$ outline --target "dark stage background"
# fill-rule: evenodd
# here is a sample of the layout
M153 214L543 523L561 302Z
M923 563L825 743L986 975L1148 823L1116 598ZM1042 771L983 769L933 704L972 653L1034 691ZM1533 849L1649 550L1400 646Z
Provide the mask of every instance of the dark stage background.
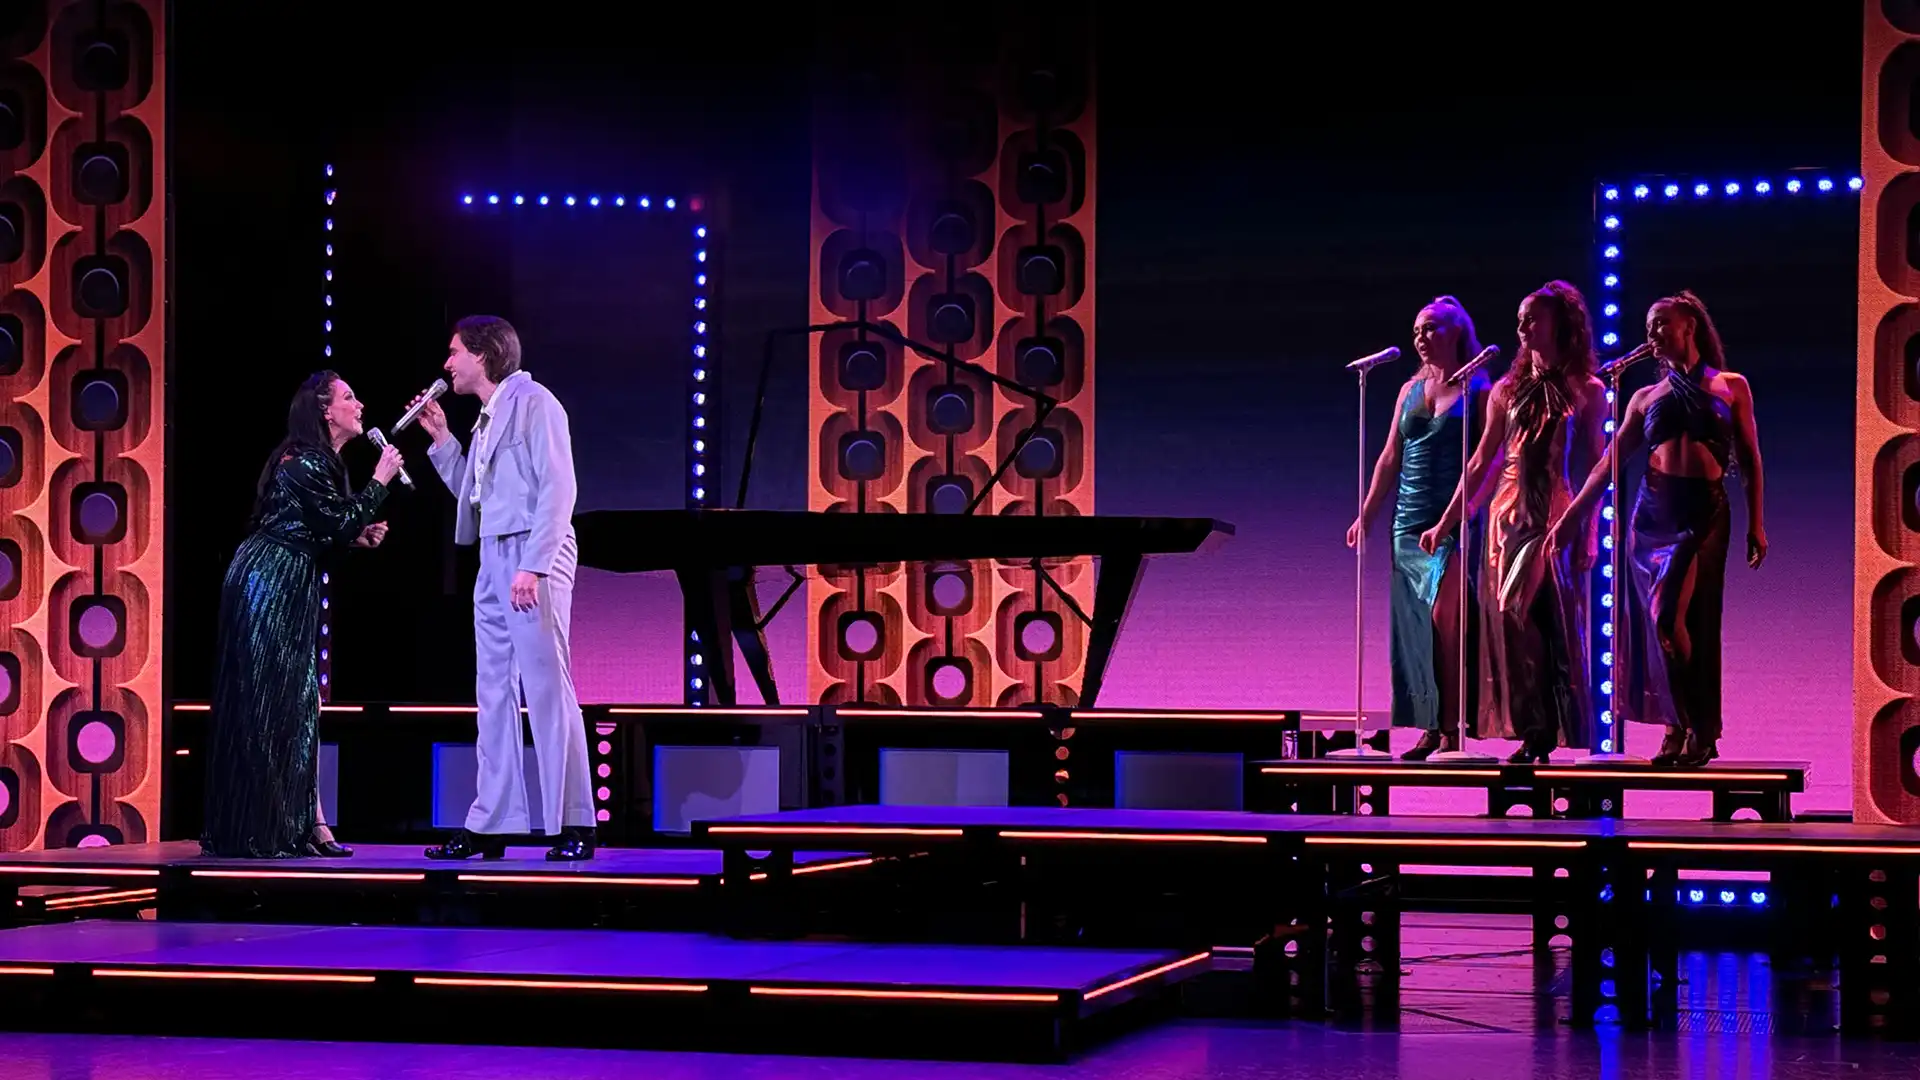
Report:
M1859 13L1845 6L1780 24L1738 5L1625 3L1591 11L1396 16L1388 43L1369 11L1321 12L1315 32L1253 39L1162 19L1107 18L1100 43L1099 512L1222 516L1240 530L1217 554L1152 565L1110 672L1103 705L1343 707L1351 702L1351 560L1340 539L1353 510L1353 392L1344 360L1407 339L1417 307L1438 292L1461 296L1488 342L1511 347L1518 298L1550 276L1592 285L1592 180L1659 170L1746 181L1793 164L1851 165L1857 154ZM384 424L436 373L452 318L485 304L522 324L530 368L559 391L572 413L587 505L682 505L682 358L670 346L672 291L688 287L683 248L575 214L476 216L457 207L459 192L725 192L718 323L730 492L763 334L806 318L809 138L804 10L652 18L629 35L571 25L476 25L448 5L440 22L394 18L388 6L348 3L278 20L276 49L230 52L217 15L178 13L176 559L170 651L175 696L205 699L217 580L244 522L249 489L297 379L320 363L320 164L338 164L337 366ZM1730 569L1727 756L1813 757L1811 808L1848 805L1853 200L1842 194L1819 206L1636 208L1627 214L1626 340L1653 295L1690 285L1713 306L1738 367L1753 377L1770 478L1772 561L1761 574ZM450 546L450 499L431 482L391 502L388 551L355 557L337 578L335 684L339 699L471 702L470 558ZM678 593L671 580L586 577L576 609L576 678L590 700L679 700ZM754 505L804 506L805 361L797 343L781 351ZM1386 705L1385 561L1372 570L1369 706ZM783 686L804 686L798 615L782 616L771 633ZM1377 447L1402 369L1376 377L1369 419ZM401 439L424 480L420 435ZM581 278L551 279L571 250Z

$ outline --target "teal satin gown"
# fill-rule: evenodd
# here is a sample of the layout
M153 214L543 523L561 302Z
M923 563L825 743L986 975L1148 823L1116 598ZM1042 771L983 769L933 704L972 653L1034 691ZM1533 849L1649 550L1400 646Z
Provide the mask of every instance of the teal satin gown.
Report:
M205 780L204 852L222 857L280 858L301 855L317 818L315 775L320 698L315 652L321 613L320 576L334 554L347 549L373 519L387 492L377 480L356 495L350 492L340 458L321 448L301 447L284 455L257 510L252 533L238 547L222 585Z
M1457 487L1462 470L1461 428L1465 420L1467 394L1438 416L1428 412L1424 378L1411 385L1396 421L1402 441L1402 455L1393 526L1390 655L1393 726L1430 730L1457 723L1458 705L1450 696L1444 701L1435 666L1438 653L1433 613L1448 565L1460 547L1460 531L1445 536L1431 555L1421 550L1418 537L1439 522ZM1470 730L1473 722L1475 671L1473 587L1469 583L1468 684ZM1468 573L1474 576L1474 560L1468 559Z

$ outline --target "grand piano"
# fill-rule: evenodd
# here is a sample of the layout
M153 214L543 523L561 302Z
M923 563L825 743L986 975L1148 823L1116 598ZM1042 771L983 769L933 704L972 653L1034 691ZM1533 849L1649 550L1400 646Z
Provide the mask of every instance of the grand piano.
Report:
M575 516L581 565L617 573L673 571L681 587L688 626L705 642L736 642L766 703L780 702L766 646L765 626L802 580L798 567L976 560L1026 561L1083 556L1098 558L1093 610L1089 615L1067 600L1064 605L1089 626L1085 673L1079 699L1083 708L1095 705L1120 628L1139 585L1147 555L1193 553L1233 534L1233 525L1212 519L1111 516L1014 516L838 513L719 509L711 510L597 510ZM737 704L732 648L712 648L707 676L714 704ZM787 567L793 586L763 617L753 582L758 567Z

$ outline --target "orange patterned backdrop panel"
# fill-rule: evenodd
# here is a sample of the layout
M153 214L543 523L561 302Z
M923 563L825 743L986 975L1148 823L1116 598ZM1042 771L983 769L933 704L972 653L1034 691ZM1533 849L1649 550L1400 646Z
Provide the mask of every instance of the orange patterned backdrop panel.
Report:
M165 545L166 170L164 0L45 1L13 5L0 37L0 850L145 842L156 837L160 803L161 688Z
M1019 8L981 9L936 26L877 25L849 15L822 29L815 102L812 322L855 320L884 325L925 349L908 348L858 328L836 329L813 338L811 509L852 513L957 513L1002 514L1093 513L1095 117L1091 19L1067 16L1050 24ZM1092 607L1092 567L1079 560L1044 566L1023 563L826 569L809 584L809 696L818 701L954 706L1073 702L1084 666L1085 628L1072 610ZM950 369L944 353L1061 402L1037 429L1035 402L974 372ZM997 467L1012 462L982 499Z

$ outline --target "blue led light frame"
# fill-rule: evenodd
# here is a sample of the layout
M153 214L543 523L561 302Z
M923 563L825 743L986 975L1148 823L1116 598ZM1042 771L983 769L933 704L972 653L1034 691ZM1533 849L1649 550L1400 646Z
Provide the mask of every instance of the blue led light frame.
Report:
M716 347L718 336L716 317L716 234L709 216L713 206L700 195L667 196L612 194L487 194L464 193L459 198L461 207L476 210L543 212L580 212L672 214L686 218L695 242L691 268L694 292L686 386L686 510L712 509L718 505L718 458L712 443L717 416ZM691 628L683 627L683 687L687 706L705 706L710 700L704 644ZM716 648L730 647L730 643L710 643Z
M1864 185L1855 169L1790 169L1751 180L1662 175L1641 176L1623 184L1601 180L1594 189L1593 243L1598 288L1590 294L1598 298L1594 313L1598 348L1608 353L1618 353L1626 336L1621 328L1630 318L1636 327L1641 314L1622 311L1623 279L1631 265L1625 250L1630 221L1637 208L1694 206L1734 202L1758 208L1799 200L1855 197ZM1613 527L1618 495L1610 483L1601 504L1602 548L1594 570L1593 591L1600 601L1591 611L1589 650L1598 719L1596 751L1605 754L1625 751L1611 707L1615 660L1614 648ZM1612 440L1615 422L1610 416L1605 426L1606 439ZM1615 406L1613 391L1608 389L1608 406Z

